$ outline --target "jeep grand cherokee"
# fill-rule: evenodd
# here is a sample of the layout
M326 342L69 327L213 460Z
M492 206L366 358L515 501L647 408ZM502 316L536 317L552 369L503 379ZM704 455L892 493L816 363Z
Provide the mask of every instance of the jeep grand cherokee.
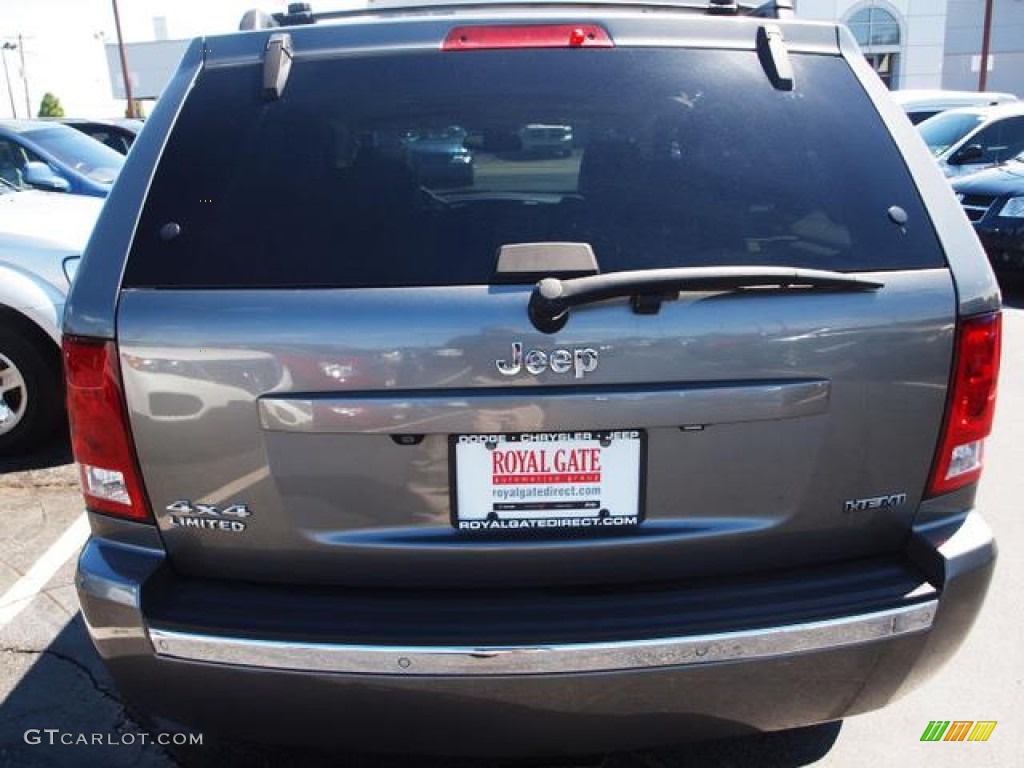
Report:
M876 709L921 682L953 653L979 611L994 561L994 541L973 502L994 407L1000 336L999 293L983 251L925 147L843 28L792 19L784 1L752 12L725 2L690 5L589 2L452 4L331 14L249 15L251 31L194 41L131 153L88 248L67 311L64 346L73 441L93 533L77 567L80 602L95 644L129 701L150 714L228 736L413 752L505 755L596 751L799 726ZM401 137L429 135L456 125L474 173L457 187L415 174ZM515 140L522 125L571 126L575 149L564 157L524 156Z

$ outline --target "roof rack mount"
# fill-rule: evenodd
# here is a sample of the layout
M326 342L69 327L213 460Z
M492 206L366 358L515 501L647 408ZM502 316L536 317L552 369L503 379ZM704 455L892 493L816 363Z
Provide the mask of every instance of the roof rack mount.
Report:
M782 91L792 91L794 87L794 75L787 48L782 32L779 27L773 24L766 24L758 28L756 43L758 57L773 87Z

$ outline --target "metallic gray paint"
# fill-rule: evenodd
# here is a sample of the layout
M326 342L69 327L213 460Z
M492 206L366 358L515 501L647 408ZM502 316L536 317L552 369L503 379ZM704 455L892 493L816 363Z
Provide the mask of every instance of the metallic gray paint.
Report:
M886 287L873 294L698 294L665 304L658 316L633 315L624 299L579 310L556 344L599 348L603 364L578 385L550 372L522 379L501 376L492 362L511 339L537 342L526 313L529 287L490 287L277 291L125 291L118 320L125 393L143 474L170 557L182 572L234 578L364 584L638 580L783 566L891 551L901 545L924 486L944 408L953 330L954 298L948 271L873 274ZM453 429L483 433L606 427L648 429L646 522L639 535L608 536L587 543L547 538L488 545L462 537L450 524L447 436ZM164 507L181 497L208 504L246 504L254 513L243 535L173 528ZM892 491L907 492L908 505L845 514L844 501ZM399 446L386 434L425 433L419 445ZM315 403L321 421L311 430L306 403ZM581 401L600 404L581 422ZM736 493L737 475L758 494ZM680 431L689 424L708 425L701 432Z

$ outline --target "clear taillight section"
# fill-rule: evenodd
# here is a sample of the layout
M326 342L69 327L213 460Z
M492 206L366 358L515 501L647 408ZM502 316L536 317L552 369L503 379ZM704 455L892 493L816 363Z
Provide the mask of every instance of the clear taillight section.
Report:
M153 519L147 506L129 430L118 370L116 347L112 341L65 337L62 345L67 389L67 402L73 452L80 469L82 489L87 507L91 510L133 520L149 522Z
M936 458L928 486L927 495L934 496L947 493L977 481L982 471L985 438L990 434L994 415L1001 346L1001 314L993 313L961 320L957 328L954 368L945 421Z

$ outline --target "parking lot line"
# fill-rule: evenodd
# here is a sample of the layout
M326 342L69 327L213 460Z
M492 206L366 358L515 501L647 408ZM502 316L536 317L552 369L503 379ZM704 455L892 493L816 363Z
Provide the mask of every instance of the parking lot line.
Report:
M83 512L16 583L0 597L0 628L6 627L21 613L42 590L57 572L70 558L78 553L88 538L89 528L87 517Z

